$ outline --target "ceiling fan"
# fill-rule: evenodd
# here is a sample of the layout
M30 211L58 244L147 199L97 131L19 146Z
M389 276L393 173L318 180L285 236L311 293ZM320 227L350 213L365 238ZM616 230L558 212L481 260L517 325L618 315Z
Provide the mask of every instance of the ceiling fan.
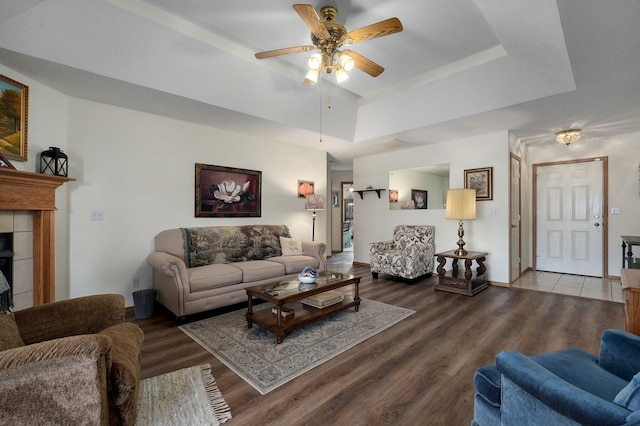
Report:
M348 32L344 26L335 20L338 14L337 8L332 6L324 6L320 12L322 20L312 5L306 4L293 4L293 8L311 30L311 40L314 45L308 45L285 48L255 53L255 58L261 59L319 49L321 51L312 55L307 62L310 69L305 78L304 84L309 85L317 83L320 71L324 70L328 75L336 71L336 78L339 83L349 78L347 71L356 67L375 78L384 71L383 67L367 58L349 49L339 50L343 47L351 45L375 38L400 32L404 29L398 18L392 18Z

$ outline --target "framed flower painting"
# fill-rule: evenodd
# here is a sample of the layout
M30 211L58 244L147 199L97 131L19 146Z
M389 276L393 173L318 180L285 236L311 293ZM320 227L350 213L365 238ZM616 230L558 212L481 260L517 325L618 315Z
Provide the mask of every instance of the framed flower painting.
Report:
M195 217L261 217L261 184L262 172L258 171L211 165L195 163Z

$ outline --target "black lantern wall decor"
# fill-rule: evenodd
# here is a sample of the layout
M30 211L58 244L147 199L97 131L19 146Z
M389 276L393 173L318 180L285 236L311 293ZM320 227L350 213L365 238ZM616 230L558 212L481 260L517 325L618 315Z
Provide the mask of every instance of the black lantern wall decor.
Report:
M68 157L58 147L49 147L49 150L42 152L40 156L40 172L44 174L62 176L67 177L68 173Z

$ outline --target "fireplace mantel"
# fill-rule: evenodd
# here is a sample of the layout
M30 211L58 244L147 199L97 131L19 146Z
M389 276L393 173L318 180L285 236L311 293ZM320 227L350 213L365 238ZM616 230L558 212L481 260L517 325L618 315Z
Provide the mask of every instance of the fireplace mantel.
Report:
M34 306L55 301L55 247L54 228L55 190L64 183L76 180L71 178L21 171L5 168L0 168L0 210L24 210L33 211L33 282Z

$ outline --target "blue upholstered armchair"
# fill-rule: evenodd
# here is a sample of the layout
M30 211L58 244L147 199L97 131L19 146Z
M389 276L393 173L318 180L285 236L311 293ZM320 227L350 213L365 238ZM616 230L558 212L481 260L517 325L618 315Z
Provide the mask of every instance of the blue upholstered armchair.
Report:
M369 251L371 272L374 278L378 278L378 273L383 273L408 279L414 279L433 272L434 266L435 242L435 227L431 225L397 225L394 231L393 240L370 243Z
M473 380L476 390L472 426L509 425L599 425L640 425L640 337L621 330L605 330L602 335L599 356L594 356L580 349L570 348L544 354L527 357L516 351L504 351L497 355L495 364L477 369Z

